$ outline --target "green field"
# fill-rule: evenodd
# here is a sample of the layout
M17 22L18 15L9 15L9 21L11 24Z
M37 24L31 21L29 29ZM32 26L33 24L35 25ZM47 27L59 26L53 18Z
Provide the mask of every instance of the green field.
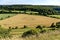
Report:
M12 29L10 34L15 35L21 35L25 32L31 29L32 28L25 28L21 29Z
M47 15L50 17L56 18L60 19L60 15Z
M0 14L0 20L8 18L16 15L17 14Z

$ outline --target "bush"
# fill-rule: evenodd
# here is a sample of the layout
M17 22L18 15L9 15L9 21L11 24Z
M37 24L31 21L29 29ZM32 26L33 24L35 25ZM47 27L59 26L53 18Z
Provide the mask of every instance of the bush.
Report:
M47 31L45 30L41 30L40 33L45 33Z
M42 30L43 28L39 25L35 28L38 28Z
M11 27L8 28L11 29Z
M43 26L44 29L46 26Z
M52 30L57 30L55 28L51 28L53 29L49 29Z
M18 29L17 25L15 28L16 29Z
M8 31L12 31L10 30L13 28L9 27Z
M32 15L32 13L29 14Z
M0 35L2 38L6 38L10 36L11 36L10 33L11 32L7 29L0 28Z
M60 22L57 22L56 24L57 28L60 28Z
M22 37L25 37L33 35L37 35L38 34L37 31L33 30L29 30L29 31L23 33Z
M25 26L24 24L24 28L27 28L26 24Z
M1 24L0 27L1 29Z
M11 28L14 29L16 28Z
M3 18L0 19L1 20L3 20Z
M50 27L53 28L57 27L55 26L53 22Z
M10 16L7 16L7 18L10 18Z

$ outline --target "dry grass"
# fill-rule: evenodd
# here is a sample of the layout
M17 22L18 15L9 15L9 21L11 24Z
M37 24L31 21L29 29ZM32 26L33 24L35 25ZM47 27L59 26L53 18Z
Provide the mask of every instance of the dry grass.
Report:
M35 36L32 36L28 38L25 39L28 40L60 40L60 32L56 31L54 32L53 32L41 34L40 35L36 37L37 36L33 37Z
M21 27L25 25L31 27L33 27L37 25L41 25L50 26L53 22L56 23L54 22L59 22L60 20L60 19L51 18L43 16L30 15L24 14L19 14L15 16L7 19L3 20L0 21L0 25L2 25L2 27L6 27L7 28L11 26L11 27L15 27L16 26Z
M9 39L9 38L4 39L7 40L60 40L60 30L54 30L56 31L52 31L41 34L41 32L38 36L34 35L33 37L33 35L25 38L20 37L17 35L16 35ZM1 40L5 40L3 39L1 38Z

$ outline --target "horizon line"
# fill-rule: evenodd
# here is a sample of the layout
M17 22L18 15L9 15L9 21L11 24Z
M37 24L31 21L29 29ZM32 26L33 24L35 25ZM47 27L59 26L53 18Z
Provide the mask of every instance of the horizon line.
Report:
M1 5L36 5L47 6L60 6L60 5L46 5L42 4L44 5L40 4L0 4Z

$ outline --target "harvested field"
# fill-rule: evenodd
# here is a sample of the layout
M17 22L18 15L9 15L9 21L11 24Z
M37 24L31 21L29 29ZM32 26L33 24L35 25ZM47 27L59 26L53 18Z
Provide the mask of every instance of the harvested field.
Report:
M2 20L0 21L0 25L2 25L2 27L6 27L6 28L10 27L14 27L18 26L19 27L23 27L25 25L29 27L33 27L39 25L43 25L48 27L49 26L53 23L60 22L60 19L52 18L47 17L43 16L33 15L22 14L18 14L15 16L11 17L4 20Z

